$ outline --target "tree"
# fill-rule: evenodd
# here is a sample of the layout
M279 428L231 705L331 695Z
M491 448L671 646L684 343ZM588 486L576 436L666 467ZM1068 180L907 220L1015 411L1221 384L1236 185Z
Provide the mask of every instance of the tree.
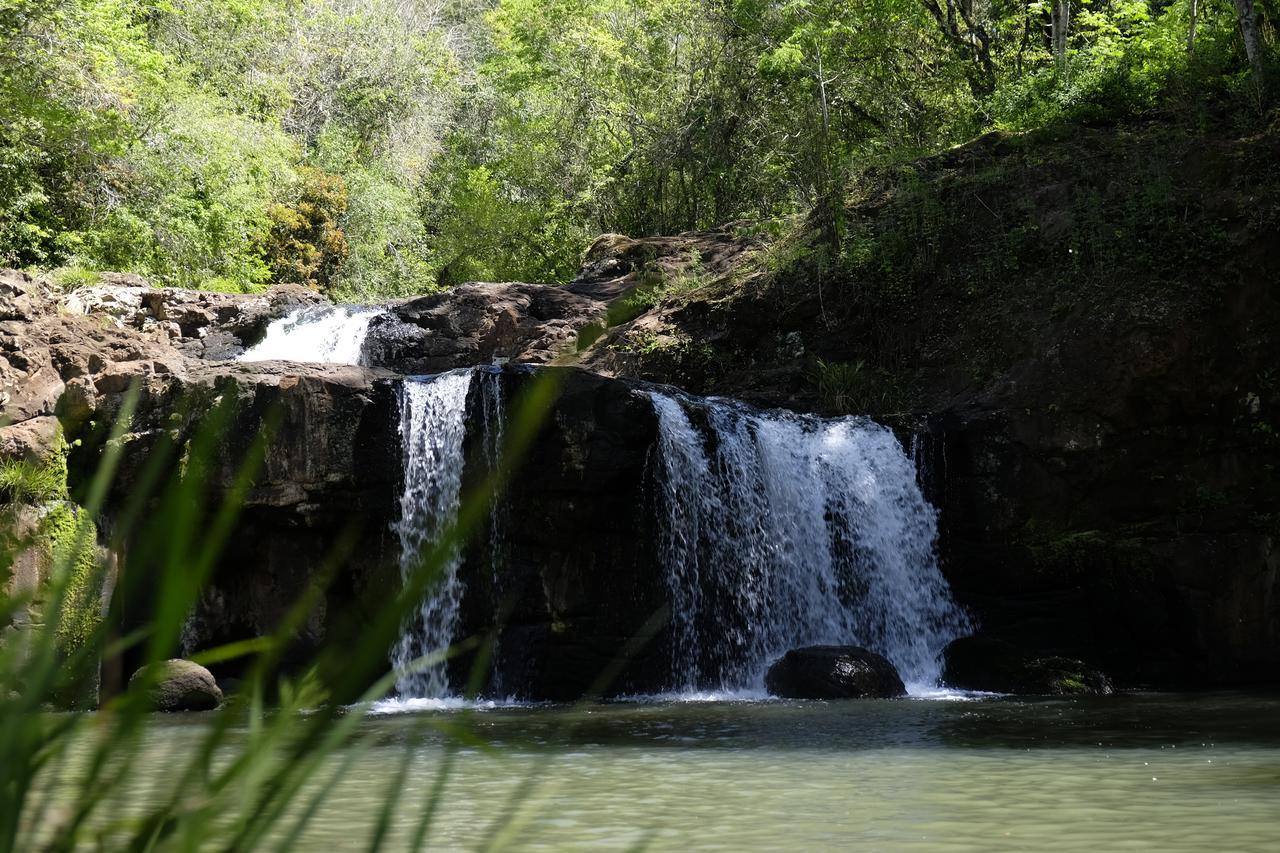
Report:
M1058 73L1065 78L1068 73L1068 64L1067 53L1071 14L1071 7L1070 0L1054 0L1051 15L1051 36L1054 59Z
M1253 0L1234 0L1239 28L1241 33L1247 58L1257 87L1261 91L1265 90L1265 73L1262 40Z
M970 61L971 65L968 76L969 85L975 98L982 99L988 97L995 91L998 75L994 56L992 51L993 39L991 28L975 9L973 0L943 0L945 7L937 0L922 0L925 7L933 17L941 33L958 53Z

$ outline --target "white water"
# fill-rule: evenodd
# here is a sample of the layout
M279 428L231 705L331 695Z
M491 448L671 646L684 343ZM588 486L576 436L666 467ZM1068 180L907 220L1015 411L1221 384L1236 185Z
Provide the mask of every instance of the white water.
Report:
M472 700L456 696L434 697L392 697L374 703L366 709L369 715L389 715L409 713L454 711L468 710L475 711L536 707L535 703L522 702L514 699L482 699Z
M497 471L505 439L505 423L506 417L500 370L482 369L477 370L478 380L481 384L480 393L483 423L483 447L485 462L490 472ZM493 497L488 520L487 554L492 586L492 597L499 611L503 610L502 602L507 594L503 571L506 559L504 530L508 505L500 491ZM505 688L503 677L504 663L501 644L494 645L490 689L500 696ZM500 613L497 620L502 621Z
M237 360L247 362L272 360L359 365L363 346L371 318L380 313L381 309L357 306L310 306L297 309L270 324L263 340L243 353Z
M467 401L473 374L468 370L459 370L432 377L407 378L400 388L400 430L404 463L404 484L401 499L401 517L396 527L400 541L402 578L407 581L419 568L421 561L439 535L456 517L460 502ZM392 664L400 674L395 688L401 697L440 699L450 696L446 665L443 661L409 672L412 661L447 650L455 637L464 587L458 575L460 555L454 552L444 562L436 582L424 598L418 612L406 624L392 654Z
M715 397L706 400L650 392L659 420L659 511L672 608L673 688L687 693L759 690L768 664L789 649L810 644L857 644L881 653L894 664L913 695L933 691L940 675L940 654L948 642L967 633L967 619L954 602L935 561L936 512L921 495L914 466L890 430L863 418L828 420L782 412L763 412Z

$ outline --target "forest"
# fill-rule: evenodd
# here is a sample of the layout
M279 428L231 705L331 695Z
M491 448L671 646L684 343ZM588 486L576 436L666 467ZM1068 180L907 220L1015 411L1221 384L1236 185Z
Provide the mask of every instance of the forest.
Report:
M992 130L1023 131L1067 120L1091 123L1176 115L1179 121L1257 124L1266 114L1280 12L1273 0L864 0L4 0L0 10L0 265L49 272L72 284L93 281L96 270L137 272L155 284L240 292L296 281L344 301L427 293L471 280L568 281L598 233L665 234L741 221L775 234L810 216L839 253L843 193L851 178L870 168L894 168Z

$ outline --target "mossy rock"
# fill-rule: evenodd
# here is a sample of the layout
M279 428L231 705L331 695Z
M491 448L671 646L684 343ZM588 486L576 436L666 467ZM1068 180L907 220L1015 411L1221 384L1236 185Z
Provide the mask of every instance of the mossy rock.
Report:
M191 661L182 659L172 659L151 664L136 671L130 679L130 690L145 689L148 703L154 710L170 712L214 710L222 704L223 694L216 681L208 669Z
M955 688L1024 695L1106 695L1115 691L1106 674L1078 659L1029 651L1000 640L984 637L970 637L953 641L944 652L943 682Z
M59 502L50 507L40 526L35 546L45 553L51 572L44 597L51 598L61 588L61 603L56 615L49 612L46 618L54 621L54 637L59 659L63 662L68 681L57 691L58 705L71 708L94 707L97 701L100 631L103 619L103 599L105 572L98 545L96 525L85 511L73 503Z

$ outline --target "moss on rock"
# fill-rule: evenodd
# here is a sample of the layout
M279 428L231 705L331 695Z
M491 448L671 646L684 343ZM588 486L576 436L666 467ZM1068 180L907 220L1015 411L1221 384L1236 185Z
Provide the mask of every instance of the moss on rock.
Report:
M51 574L45 580L48 600L58 605L56 611L48 614L58 658L64 663L64 684L58 692L59 704L69 707L82 707L95 705L98 685L97 670L100 652L97 647L103 618L102 599L105 581L105 569L99 557L96 524L85 510L71 502L58 502L49 508L39 528L33 546L41 550Z

